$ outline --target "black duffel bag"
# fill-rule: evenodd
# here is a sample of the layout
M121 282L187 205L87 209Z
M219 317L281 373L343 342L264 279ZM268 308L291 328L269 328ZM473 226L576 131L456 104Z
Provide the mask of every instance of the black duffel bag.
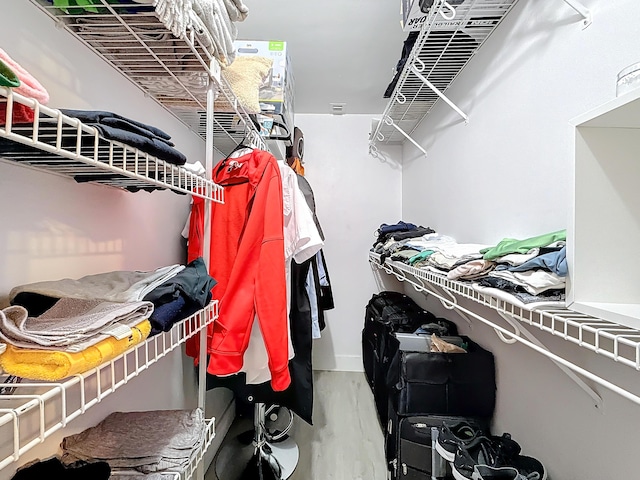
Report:
M388 369L387 384L389 388L389 396L399 415L445 415L487 417L492 417L494 411L496 398L495 367L493 354L466 337L462 337L467 345L467 353L413 352L399 350L399 342L393 338L386 343L387 355L393 355Z

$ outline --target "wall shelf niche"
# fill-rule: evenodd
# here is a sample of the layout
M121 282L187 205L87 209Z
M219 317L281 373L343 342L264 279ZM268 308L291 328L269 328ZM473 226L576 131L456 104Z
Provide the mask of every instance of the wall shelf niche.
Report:
M575 133L573 210L568 235L569 284L568 303L571 309L640 330L640 284L638 280L640 261L637 251L640 240L640 189L637 184L640 177L640 88L621 96L571 121Z

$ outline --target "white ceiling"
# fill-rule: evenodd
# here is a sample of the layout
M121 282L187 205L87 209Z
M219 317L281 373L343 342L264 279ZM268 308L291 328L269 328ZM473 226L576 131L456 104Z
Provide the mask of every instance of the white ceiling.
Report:
M244 0L250 11L248 18L242 23L238 23L239 39L248 40L285 40L290 54L295 78L295 113L330 113L330 102L346 103L345 113L382 113L387 102L382 96L393 75L393 69L401 54L402 45L407 34L402 31L400 25L400 0Z

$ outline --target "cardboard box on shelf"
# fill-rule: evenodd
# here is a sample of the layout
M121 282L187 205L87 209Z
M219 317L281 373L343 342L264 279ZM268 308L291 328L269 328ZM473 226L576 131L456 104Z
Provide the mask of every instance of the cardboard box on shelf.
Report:
M275 104L284 102L285 96L286 86L293 81L291 71L291 63L288 55L286 42L280 41L235 41L238 56L259 56L269 58L273 60L273 64L270 73L261 86L259 98L261 103L270 103Z
M458 11L454 19L448 20L440 15L435 15L434 24L430 29L442 31L453 31L459 29L464 29L469 31L484 27L494 27L501 17L497 17L489 13L493 10L509 9L512 2L506 2L503 0L477 0L473 5L477 13L467 15L465 10L461 15ZM420 0L401 0L401 24L404 31L408 32L421 30L429 17L429 13L435 4L435 1L427 0L424 1L424 8L421 10ZM456 9L461 6L469 8L470 0L448 0L447 4ZM446 14L451 13L446 10Z
M294 107L293 103L294 89L294 80L286 42L282 41L254 40L237 40L235 44L238 56L260 56L272 59L273 64L269 74L260 87L259 94L259 103L263 114L273 116L277 120L285 123L289 129L293 129L293 117Z

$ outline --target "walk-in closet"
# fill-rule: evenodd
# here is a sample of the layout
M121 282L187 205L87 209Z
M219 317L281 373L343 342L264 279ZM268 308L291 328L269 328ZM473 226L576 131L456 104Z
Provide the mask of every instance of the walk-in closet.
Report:
M640 423L640 266L636 253L640 237L640 3L636 0L120 0L4 0L0 2L0 398L0 480L58 479L215 480L575 480L638 479L636 425Z

